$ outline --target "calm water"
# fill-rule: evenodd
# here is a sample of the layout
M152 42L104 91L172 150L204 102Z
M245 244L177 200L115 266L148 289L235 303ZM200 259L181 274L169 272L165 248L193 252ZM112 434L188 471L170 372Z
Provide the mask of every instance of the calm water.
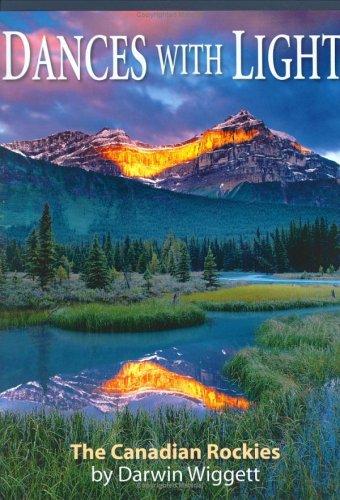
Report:
M63 411L83 410L91 414L98 415L108 413L126 405L133 409L141 406L152 409L165 402L180 405L185 404L193 406L199 411L203 410L200 404L175 395L139 395L132 398L123 397L117 398L96 391L105 380L113 378L125 361L152 360L177 373L190 376L206 385L232 395L240 395L238 389L221 376L221 368L226 360L243 347L254 343L254 334L257 326L269 317L296 314L303 315L312 313L321 309L307 309L307 310L266 313L209 313L207 322L204 326L160 332L125 334L100 334L71 332L45 326L23 329L12 329L0 332L0 409L11 408L25 410L38 406L56 407Z
M264 274L251 272L247 273L243 272L222 272L221 275L221 281L239 282L243 282L251 284L286 284L313 285L327 285L340 286L340 280L331 277L330 275L329 278L320 280L316 279L289 279L279 278L274 276L270 274Z

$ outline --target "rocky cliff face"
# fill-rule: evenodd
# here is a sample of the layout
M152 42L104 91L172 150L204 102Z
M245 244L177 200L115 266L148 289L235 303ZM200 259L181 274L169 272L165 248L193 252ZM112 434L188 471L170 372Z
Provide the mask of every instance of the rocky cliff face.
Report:
M47 161L67 167L77 167L89 171L95 171L101 173L121 176L121 170L111 161L105 159L98 151L104 146L122 144L120 143L129 144L131 141L125 132L121 130L113 130L105 128L95 135L91 135L78 131L68 131L62 132L40 139L29 141L19 141L3 145L14 152L20 152L33 159Z
M154 147L144 143L134 141L122 130L104 129L92 136L81 132L63 132L40 140L17 142L5 145L9 149L19 151L32 158L45 160L67 167L75 167L111 175L132 177L157 187L179 192L221 197L242 182L256 183L271 182L279 182L284 183L338 178L340 173L339 165L316 154L300 145L294 138L284 133L272 130L244 109L217 125L184 143L167 146Z
M253 126L258 133L251 139L236 144L231 143L203 154L191 161L174 167L163 172L158 178L158 186L175 191L196 194L215 196L222 196L239 184L244 182L253 183L275 182L288 183L309 180L332 179L339 177L340 169L339 165L316 154L300 145L295 138L284 133L268 129L262 121L255 120L246 110L234 115L217 127L236 128L241 127L248 131Z

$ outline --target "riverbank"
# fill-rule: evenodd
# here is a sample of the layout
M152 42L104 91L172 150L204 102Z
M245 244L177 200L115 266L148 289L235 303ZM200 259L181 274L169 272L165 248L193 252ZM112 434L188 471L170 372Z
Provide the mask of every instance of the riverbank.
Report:
M110 297L106 292L96 293L89 302L74 303L69 295L61 296L58 301L46 299L29 307L18 307L2 310L0 318L0 329L18 326L32 326L42 324L48 324L64 329L90 332L142 332L172 329L201 325L205 319L204 311L231 312L252 312L310 308L340 305L340 293L331 286L321 285L312 286L286 285L279 284L263 285L250 285L232 286L211 291L197 291L193 293L189 285L177 292L173 302L173 294L168 292L159 297L149 298L143 294L137 297L137 289L131 290L129 296L121 296L120 299ZM45 297L49 296L47 290Z
M116 461L109 458L98 461L73 460L70 450L71 443L89 443L93 448L103 447L108 449L118 441L132 447L146 445L160 448L168 442L176 442L179 447L198 447L205 451L208 443L215 443L221 447L237 448L244 441L250 446L257 442L260 447L280 447L281 458L277 461L227 460L202 460L200 466L236 470L256 467L260 468L260 483L237 483L226 490L226 485L214 486L206 481L195 490L181 488L188 498L202 499L216 497L224 498L227 491L230 498L242 499L281 498L336 498L337 449L335 444L337 391L333 384L323 384L334 377L333 366L339 339L339 312L298 319L267 321L258 331L256 350L270 350L269 355L281 356L267 366L261 378L263 358L254 358L254 363L246 363L246 370L236 369L238 355L231 361L228 370L232 370L235 378L248 373L249 380L244 379L244 389L253 395L255 405L247 412L226 411L201 418L189 410L166 408L153 414L141 411L135 414L125 411L103 421L95 421L78 414L68 417L53 413L49 415L22 415L7 413L0 415L0 443L2 470L1 494L6 498L34 498L39 500L47 497L76 499L83 496L104 498L150 498L150 490L130 481L122 485L115 481L107 487L91 481L91 467L111 469L116 475L121 464L140 470L166 470L168 463L161 460L142 460ZM178 493L178 487L152 487L153 498L166 499ZM197 462L173 460L170 467L181 470ZM308 355L304 364L303 356L294 358L295 350ZM318 351L314 361L308 356L309 350ZM267 382L272 366L275 370L274 379ZM282 345L290 353L287 359L281 351ZM253 387L249 382L252 378L257 380ZM289 347L282 341L289 338ZM314 341L308 341L310 334Z
M16 309L12 310L0 310L0 330L5 329L12 327L27 327L39 325L45 323L48 319L51 312L47 309L42 310L24 309Z
M189 327L203 324L205 320L205 312L195 304L183 303L172 304L168 299L149 299L138 303L126 304L117 304L95 303L65 306L53 309L35 310L23 310L17 309L1 312L0 323L0 330L12 327L27 327L45 324L68 330L91 332L148 332Z
M242 349L224 368L225 374L239 384L250 398L266 402L275 394L276 400L281 400L283 405L289 405L293 400L297 401L306 394L311 387L320 386L328 380L338 378L340 374L337 358L340 346L340 312L308 316L303 318L293 317L271 319L261 325L257 332L256 339L256 347Z
M301 273L277 273L273 274L274 279L275 278L282 279L299 279L308 281L309 280L317 280L321 282L323 281L327 281L331 279L334 281L339 281L339 285L340 283L340 272L338 271L331 274L323 273L310 273L305 272Z
M135 303L150 298L159 298L168 293L171 297L175 294L182 295L204 290L205 286L204 282L198 278L199 274L194 273L190 281L182 283L172 276L165 274L159 274L153 275L148 287L141 273L128 273L125 278L122 273L118 273L116 278L107 289L93 289L87 288L85 283L78 274L71 274L70 279L66 279L61 282L55 282L42 289L37 282L27 277L22 273L9 275L5 281L0 282L0 310L29 309L33 310L53 308L65 305L72 305L94 303L117 303L126 304Z

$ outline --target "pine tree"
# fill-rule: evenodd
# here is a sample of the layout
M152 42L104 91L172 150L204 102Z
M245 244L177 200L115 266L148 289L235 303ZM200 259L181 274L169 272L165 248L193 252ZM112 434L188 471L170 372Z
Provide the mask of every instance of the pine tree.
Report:
M63 255L60 260L60 264L61 266L65 271L66 275L66 279L70 280L70 274L72 269L72 265L69 261L67 257L64 255Z
M146 271L148 264L148 259L147 252L144 250L143 250L139 257L137 265L137 272L142 274Z
M327 270L327 272L326 270L327 274L332 275L335 273L335 269L333 265L331 264Z
M176 276L179 282L185 282L190 280L190 258L187 246L185 242L182 242L179 253L179 259L176 272Z
M108 267L110 268L114 267L114 249L112 243L111 234L112 233L108 232L105 242L104 250L107 260Z
M134 245L131 245L126 256L127 270L131 272L136 271L138 262L138 255L136 255L136 253Z
M113 267L109 270L110 282L114 282L119 276L119 272L114 268L116 267Z
M160 270L160 263L157 254L154 252L153 251L149 267L151 273L153 274L157 274Z
M74 273L79 273L83 268L84 261L83 260L83 254L79 245L75 245L72 257L72 269Z
M169 253L168 261L167 266L167 270L170 275L174 277L176 276L177 268L176 263L175 254L173 249L171 249Z
M192 270L197 271L201 270L202 269L200 259L199 244L197 240L193 236L190 240L189 245L189 253L191 262Z
M130 260L129 262L131 241L129 236L126 236L126 237L122 246L121 257L122 255L122 268L125 274L126 273L131 271Z
M120 244L118 240L115 244L114 251L114 257L115 267L117 271L121 271L122 270L124 266L123 265L122 249Z
M22 272L24 269L24 265L22 257L21 246L14 240L10 242L10 243L6 253L7 261L9 261L12 269L16 272Z
M170 232L167 237L163 244L161 252L161 256L162 268L165 272L168 272L172 276L176 276L176 267L178 259L178 242L176 239L174 233Z
M4 251L0 251L0 283L4 282L6 280L7 266L6 259L6 255Z
M143 276L143 277L145 281L145 287L149 292L152 286L152 273L151 273L149 268L147 268Z
M46 203L40 220L39 229L39 244L38 259L37 274L42 288L44 288L55 278L55 251L52 232L52 221L48 204Z
M280 237L280 234L278 229L276 229L274 237L274 252L276 264L276 271L280 273L284 272L288 270L288 262L286 250L282 241Z
M92 289L101 288L105 288L109 285L110 281L110 273L107 264L107 260L104 252L99 242L97 237L95 237L87 259L85 265L85 270L84 277L87 287Z
M39 245L39 240L37 232L34 228L26 240L25 253L25 259L26 263L25 268L27 275L33 279L33 282L38 274Z
M329 260L330 264L337 268L339 266L340 260L340 247L339 242L340 234L338 226L334 223L333 223L329 229L328 238Z
M60 265L57 270L56 277L60 285L67 279L67 273L64 267Z
M203 280L206 281L206 287L218 287L219 285L219 275L217 271L216 261L213 253L211 249L211 247L210 246L204 262Z

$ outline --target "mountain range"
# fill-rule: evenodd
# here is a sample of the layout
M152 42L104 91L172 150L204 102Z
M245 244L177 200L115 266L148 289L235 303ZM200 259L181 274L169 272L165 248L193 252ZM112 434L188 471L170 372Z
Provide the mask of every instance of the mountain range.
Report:
M57 241L64 242L89 240L95 233L101 235L109 230L114 238L123 238L128 234L133 238L162 239L171 230L179 237L189 236L219 238L242 237L246 239L253 237L258 226L263 231L272 231L276 226L287 225L292 219L305 221L314 219L318 216L325 216L331 221L336 219L339 213L339 197L334 192L330 200L336 200L336 207L329 203L327 207L305 207L305 198L301 206L294 206L286 204L264 204L255 200L248 202L243 194L243 200L221 198L217 199L173 192L148 186L133 179L107 175L78 168L61 168L50 162L33 159L20 153L16 153L0 146L0 233L10 238L25 239L33 226L37 226L45 202L49 203L53 218L53 230ZM272 197L277 197L278 186ZM239 192L246 187L240 185ZM267 183L272 187L276 183Z
M267 231L288 223L293 219L311 220L318 216L324 216L337 221L340 207L339 165L301 146L294 137L270 129L246 111L242 111L188 141L169 146L153 146L133 140L122 130L103 129L95 135L74 131L66 131L36 140L14 142L0 146L0 231L11 237L23 239L39 219L44 203L48 201L52 210L56 237L61 241L80 240L110 230L115 238L125 237L162 238L172 229L178 236L243 237L253 236L258 226Z
M162 146L153 146L130 138L124 130L105 128L93 135L77 131L66 131L37 140L12 142L4 145L8 149L25 154L33 159L47 161L63 167L75 167L109 176L121 176L135 179L143 183L172 191L214 197L236 197L235 187L246 184L254 184L251 189L243 190L243 198L247 192L260 199L264 190L258 187L263 183L278 183L281 189L278 202L294 202L294 197L285 195L287 191L292 191L288 184L309 181L323 181L322 186L332 186L333 190L338 191L339 187L337 180L340 176L340 168L338 164L319 155L299 144L295 138L285 133L269 129L262 120L257 119L244 109L240 112L227 118L221 123L186 141L177 144ZM322 195L320 199L314 204L322 203Z

